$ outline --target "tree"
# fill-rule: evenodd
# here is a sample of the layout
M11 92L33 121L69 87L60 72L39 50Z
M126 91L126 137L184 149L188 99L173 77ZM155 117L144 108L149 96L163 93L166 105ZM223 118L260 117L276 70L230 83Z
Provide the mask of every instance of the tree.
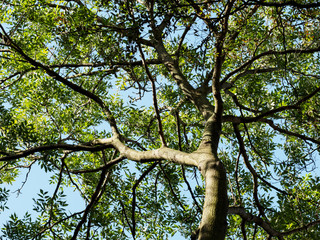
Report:
M35 198L34 210L39 214L35 220L28 212L22 220L13 214L2 230L2 237L9 239L166 239L178 232L187 238L198 239L316 239L320 237L319 217L320 189L317 158L319 153L320 29L320 4L316 1L285 1L245 0L202 1L190 0L160 1L148 0L143 1L29 0L3 0L1 10L1 47L0 51L1 71L0 145L1 183L12 183L22 168L31 168L37 164L46 172L54 174L50 182L56 186L53 193L43 190ZM86 203L86 208L80 212L68 213L63 190L69 186L75 187ZM1 210L5 209L8 193L8 189L0 188Z

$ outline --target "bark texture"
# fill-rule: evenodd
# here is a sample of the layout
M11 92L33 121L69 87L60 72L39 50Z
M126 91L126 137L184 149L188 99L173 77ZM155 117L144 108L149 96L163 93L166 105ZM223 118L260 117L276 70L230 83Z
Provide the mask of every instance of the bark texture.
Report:
M202 164L201 171L205 178L205 199L203 209L203 213L199 231L199 240L220 240L225 239L226 232L227 228L227 224L226 219L228 208L227 188L226 179L226 173L223 164L219 160L213 159L209 160Z
M227 223L226 219L228 211L227 183L226 178L226 172L223 164L219 159L217 153L221 130L221 120L216 115L212 115L208 120L205 127L202 140L198 150L194 153L199 153L199 162L198 167L205 179L205 199L203 209L202 219L199 228L199 233L198 240L221 240L225 239L227 227Z

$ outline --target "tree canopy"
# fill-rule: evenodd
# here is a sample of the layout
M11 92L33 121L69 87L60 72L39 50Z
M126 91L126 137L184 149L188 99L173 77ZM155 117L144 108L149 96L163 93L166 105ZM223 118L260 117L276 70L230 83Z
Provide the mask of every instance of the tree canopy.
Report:
M54 187L53 193L43 188L34 199L34 209L26 209L26 215L19 219L14 213L2 228L1 238L16 239L169 239L177 233L187 239L320 239L320 177L319 173L320 125L320 2L314 1L224 0L220 1L184 0L115 0L111 1L79 0L2 0L0 11L0 211L15 211L6 207L9 195L8 184L14 182L22 168L30 169L37 165L51 177L50 182ZM63 190L70 187L75 189L87 204L81 212L70 212Z

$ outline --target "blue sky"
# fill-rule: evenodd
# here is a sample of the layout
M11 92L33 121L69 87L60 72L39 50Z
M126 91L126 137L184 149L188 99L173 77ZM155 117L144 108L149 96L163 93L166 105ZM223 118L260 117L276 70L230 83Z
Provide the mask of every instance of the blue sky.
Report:
M7 209L3 212L1 212L0 219L0 223L1 229L8 220L11 214L16 213L18 217L23 217L26 212L32 213L34 203L33 198L37 198L40 189L42 189L49 192L49 195L52 195L55 189L55 185L50 185L49 181L52 174L46 172L38 166L39 165L34 164L27 178L26 182L21 190L20 194L16 191L22 187L23 183L26 179L27 169L22 169L20 175L12 185L5 184L1 184L0 187L4 187L10 190L10 194L7 206L10 209ZM70 187L68 188L64 188L64 191L67 196L67 200L69 204L68 209L73 212L81 211L85 208L84 202L80 196L77 191L73 191L75 188Z
M38 166L39 165L34 164L27 178L26 182L21 190L20 194L17 194L17 190L20 189L26 179L27 169L22 169L20 174L12 185L4 184L0 184L0 188L6 188L10 190L10 194L7 206L10 209L5 209L5 212L0 212L0 228L2 228L5 223L10 220L10 215L14 213L20 218L23 218L24 214L28 211L35 219L37 215L36 213L32 211L34 203L33 198L37 198L40 189L42 189L49 192L49 196L52 196L56 185L49 185L50 176L53 174L43 172L45 171ZM77 191L74 191L74 187L64 187L64 192L67 197L67 203L70 205L66 208L72 213L84 210L85 204L83 200ZM183 240L184 238L178 233L170 239L173 240Z

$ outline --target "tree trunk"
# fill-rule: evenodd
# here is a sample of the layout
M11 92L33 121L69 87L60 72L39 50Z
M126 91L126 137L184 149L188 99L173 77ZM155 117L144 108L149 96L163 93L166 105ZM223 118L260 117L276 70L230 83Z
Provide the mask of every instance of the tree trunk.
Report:
M201 223L199 229L199 233L198 240L221 240L225 239L226 232L227 228L227 222L226 220L228 208L227 186L226 179L226 172L224 167L222 163L215 156L213 159L205 161L199 166L202 173L205 178L205 198Z

